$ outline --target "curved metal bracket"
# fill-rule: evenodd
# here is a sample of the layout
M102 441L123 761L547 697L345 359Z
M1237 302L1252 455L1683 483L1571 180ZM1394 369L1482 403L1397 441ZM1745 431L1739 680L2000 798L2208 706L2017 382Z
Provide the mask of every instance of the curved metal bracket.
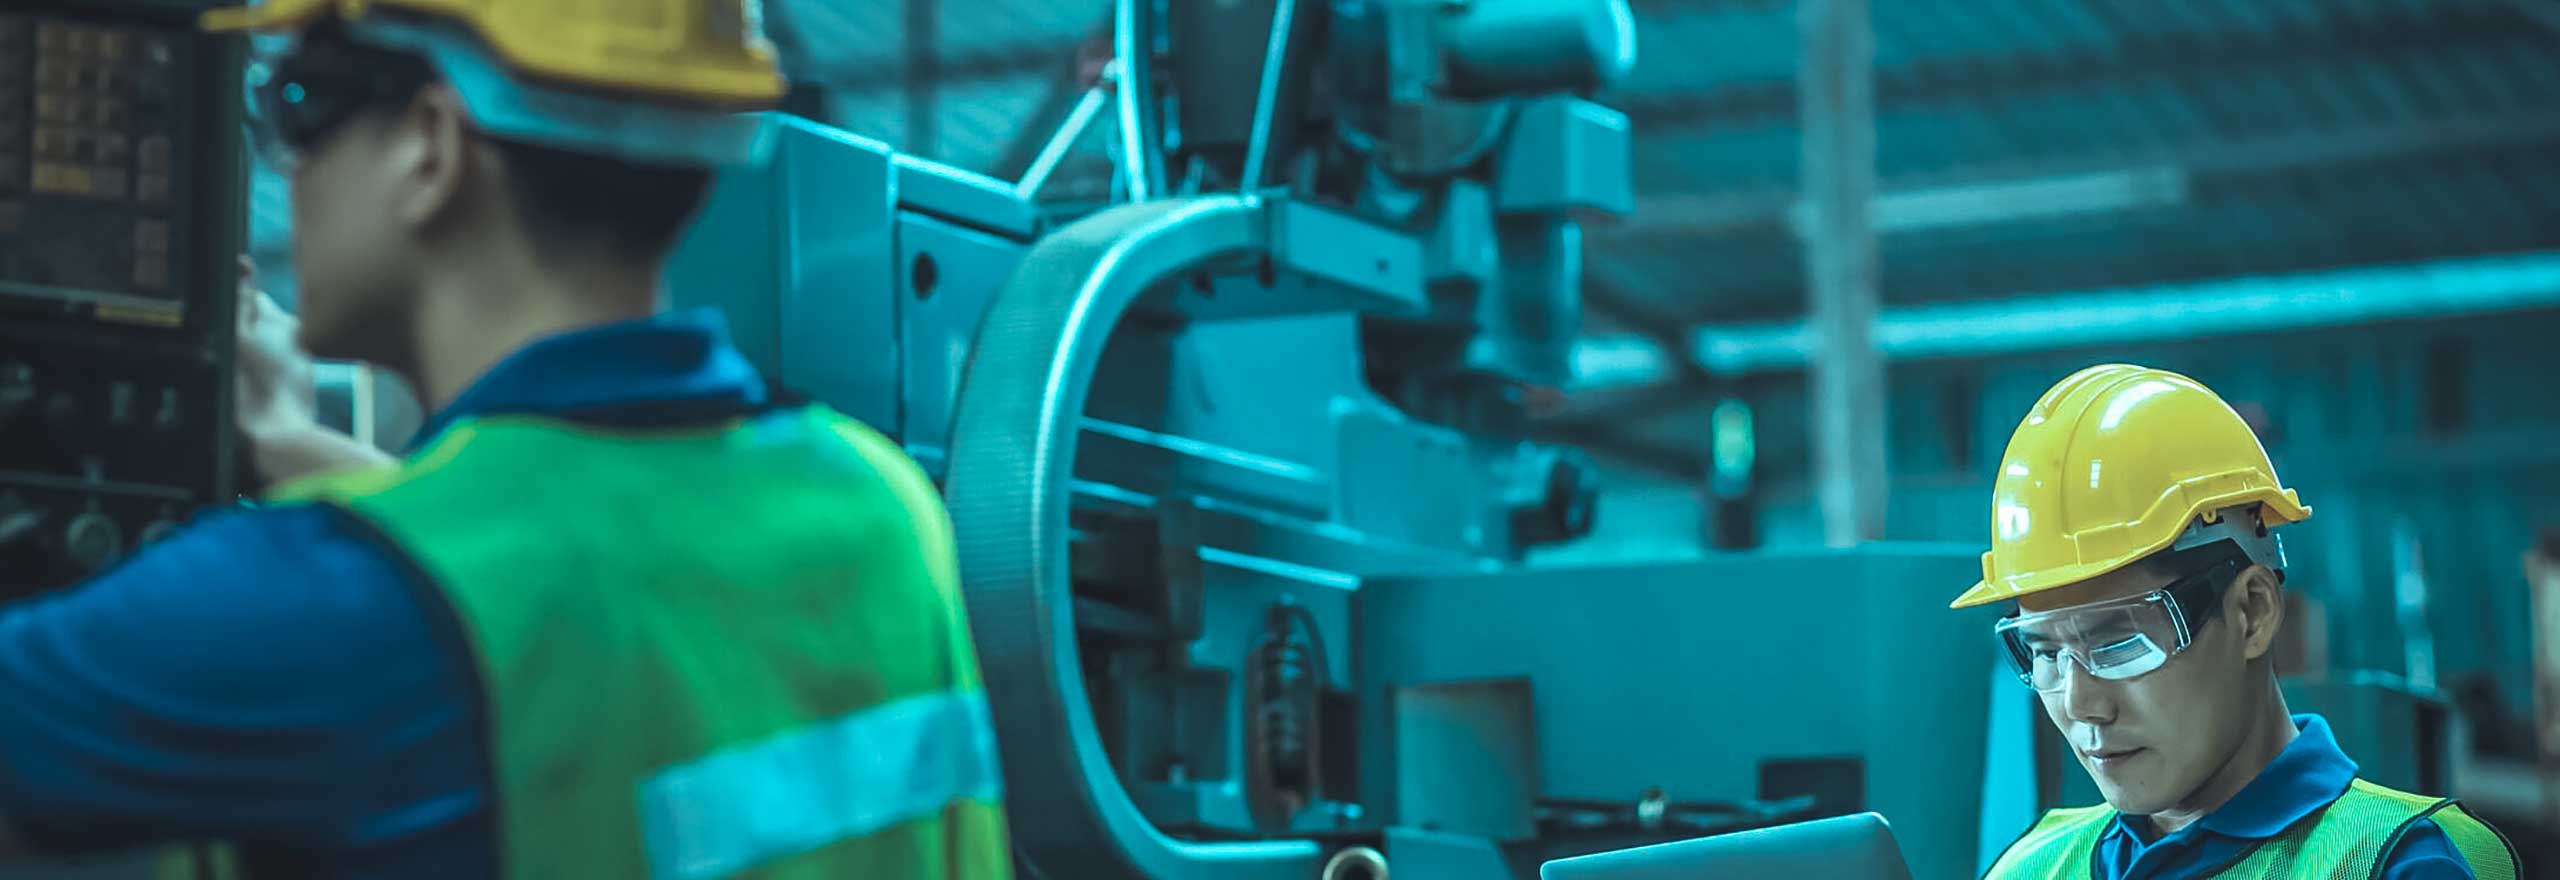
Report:
M1266 203L1246 196L1219 195L1154 201L1113 208L1069 225L1035 245L999 292L981 322L955 402L946 498L954 529L967 605L999 734L1016 845L1042 873L1052 877L1254 880L1299 880L1317 875L1323 854L1313 842L1199 843L1171 839L1148 822L1130 799L1099 741L1078 656L1068 558L1070 493L1080 422L1096 366L1112 329L1150 287L1208 261L1270 249Z

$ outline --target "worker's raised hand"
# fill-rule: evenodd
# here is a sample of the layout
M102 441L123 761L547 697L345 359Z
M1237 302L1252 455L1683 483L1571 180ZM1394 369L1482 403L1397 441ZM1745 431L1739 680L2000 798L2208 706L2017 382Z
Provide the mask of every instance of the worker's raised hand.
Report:
M297 344L298 320L256 286L252 267L244 258L239 299L235 372L235 420L245 446L246 482L263 488L317 473L389 464L392 457L318 422L314 360Z
M239 297L235 375L235 410L237 424L245 439L253 445L317 428L313 361L295 342L299 322L255 284L254 268L244 259Z

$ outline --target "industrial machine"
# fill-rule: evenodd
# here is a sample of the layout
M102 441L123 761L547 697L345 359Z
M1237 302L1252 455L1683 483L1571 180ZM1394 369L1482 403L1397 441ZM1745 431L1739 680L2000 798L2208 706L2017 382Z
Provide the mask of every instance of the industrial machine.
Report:
M1020 182L948 168L812 122L791 120L771 166L725 178L669 272L677 305L715 305L768 376L894 434L946 486L1026 875L1053 878L1531 877L1545 858L1878 807L1903 824L1920 877L1973 876L1989 656L1982 620L1945 613L1942 594L1978 573L1972 549L1882 549L1611 571L1528 571L1525 551L1588 531L1595 497L1580 454L1529 439L1526 396L1566 385L1578 322L1582 220L1632 209L1626 118L1588 98L1631 63L1633 33L1621 1L1118 3L1115 58ZM1038 198L1063 155L1098 121L1108 127L1118 194L1108 205L1059 205ZM1820 617L1855 635L1804 641L1773 621Z
M132 0L22 0L0 8L0 601L70 584L173 528L192 511L232 497L229 358L243 210L238 90L240 49L194 32L191 4Z

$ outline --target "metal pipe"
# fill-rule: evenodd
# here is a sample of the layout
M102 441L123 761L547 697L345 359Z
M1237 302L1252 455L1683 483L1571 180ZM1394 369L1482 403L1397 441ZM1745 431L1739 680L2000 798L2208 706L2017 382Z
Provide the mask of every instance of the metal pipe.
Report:
M1164 194L1164 178L1158 108L1154 88L1153 47L1153 0L1115 0L1114 43L1120 73L1116 90L1123 149L1123 171L1131 202L1144 202Z
M1104 100L1104 86L1098 86L1087 90L1071 110L1067 118L1046 142L1015 187L1015 196L1028 200L1037 196L1058 167L1100 114ZM1116 74L1117 61L1105 71L1105 84Z
M1887 359L1965 358L2358 325L2384 321L2560 307L2560 251L2447 260L2408 265L2122 288L1976 302L1891 308L1879 313L1875 334L1878 348ZM1718 375L1802 370L1815 357L1815 330L1802 322L1707 326L1695 330L1695 354L1702 367Z
M1271 174L1270 163L1277 161L1272 154L1276 149L1284 153L1293 140L1294 131L1283 129L1284 125L1294 125L1294 119L1284 121L1279 118L1280 93L1287 79L1298 73L1287 69L1294 28L1297 0L1276 0L1258 88L1253 125L1239 189L1249 193L1262 188Z

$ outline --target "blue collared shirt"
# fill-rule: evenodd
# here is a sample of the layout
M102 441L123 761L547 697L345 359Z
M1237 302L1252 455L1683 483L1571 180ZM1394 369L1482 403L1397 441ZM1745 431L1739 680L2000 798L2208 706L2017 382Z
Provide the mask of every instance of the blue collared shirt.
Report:
M86 586L0 610L0 812L41 851L74 855L184 839L229 839L281 861L260 865L288 875L345 878L449 878L489 874L496 852L483 717L469 658L435 588L340 510L316 504L213 511ZM430 423L423 438L471 415L542 414L610 426L659 426L725 420L767 409L765 382L730 345L715 312L685 312L564 334L526 347L497 364Z
M2109 880L2176 880L2206 876L2238 859L2256 845L2275 836L2345 794L2359 767L2340 749L2325 720L2317 715L2296 715L2298 736L2241 791L2220 807L2187 827L2145 843L2147 817L2120 815L2099 841L2093 855L2097 876ZM2474 877L2468 866L2435 822L2425 820L2407 834L2397 848L2385 858L2384 880L2449 880Z

